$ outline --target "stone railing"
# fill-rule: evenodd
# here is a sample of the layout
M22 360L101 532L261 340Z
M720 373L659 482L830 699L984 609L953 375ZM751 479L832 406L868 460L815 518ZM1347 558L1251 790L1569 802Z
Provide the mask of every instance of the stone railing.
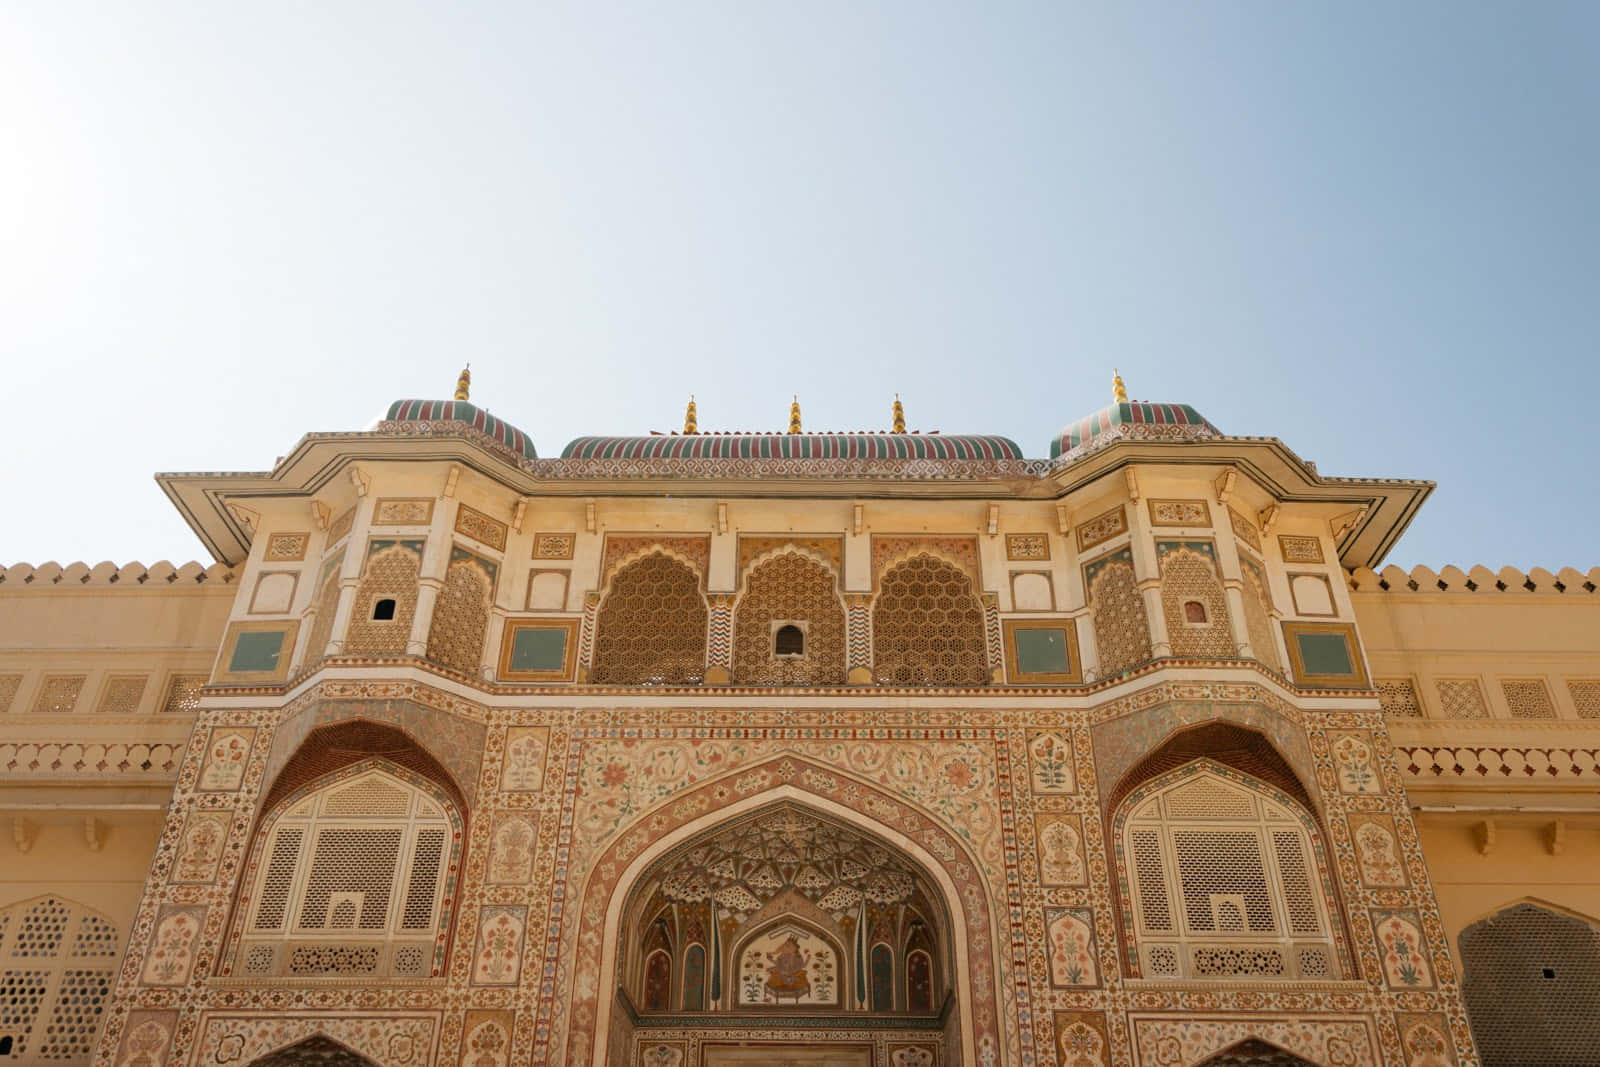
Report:
M1415 784L1444 781L1477 782L1494 785L1587 782L1600 781L1600 750L1589 748L1549 748L1414 746L1396 746L1396 754L1406 775Z
M1600 566L1584 574L1568 566L1555 573L1537 567L1527 572L1508 566L1494 572L1481 565L1465 571L1450 565L1437 572L1421 564L1408 572L1392 565L1377 573L1363 566L1347 573L1351 588L1360 592L1492 593L1496 592L1517 593L1531 592L1577 594L1594 594L1600 587Z
M35 565L20 563L0 568L0 586L8 589L27 586L39 588L87 586L162 587L212 582L231 583L236 577L234 569L220 562L207 566L193 561L179 565L161 561L149 566L134 562L119 566L106 560L94 566L80 561L64 565L52 562Z
M146 776L165 778L175 774L184 755L184 744L112 742L104 743L8 743L0 743L0 772L8 776L49 777L72 776Z

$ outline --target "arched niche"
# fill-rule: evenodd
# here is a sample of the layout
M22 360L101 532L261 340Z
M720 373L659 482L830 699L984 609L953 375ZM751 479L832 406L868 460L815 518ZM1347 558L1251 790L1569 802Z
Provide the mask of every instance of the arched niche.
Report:
M655 549L622 563L611 573L596 616L594 654L589 679L597 684L628 685L698 685L704 678L710 613L702 587L702 578L693 565L664 549Z
M942 893L920 863L880 837L801 802L778 801L717 823L658 856L635 880L624 907L615 967L629 1000L640 1011L770 1012L791 1009L842 1013L910 1013L905 978L914 951L930 988L922 1014L936 1012L949 991L952 951L949 914ZM706 954L699 997L687 996L682 984L665 991L661 984L694 969L699 951ZM874 961L888 957L875 984Z
M1524 899L1467 926L1458 937L1463 967L1462 993L1476 1045L1485 1067L1538 1063L1560 1066L1594 1063L1595 1050L1600 1047L1600 1014L1594 1010L1596 988L1600 986L1600 921L1556 908L1543 902Z
M294 1044L270 1053L254 1061L250 1067L379 1067L372 1061L324 1035L315 1035Z

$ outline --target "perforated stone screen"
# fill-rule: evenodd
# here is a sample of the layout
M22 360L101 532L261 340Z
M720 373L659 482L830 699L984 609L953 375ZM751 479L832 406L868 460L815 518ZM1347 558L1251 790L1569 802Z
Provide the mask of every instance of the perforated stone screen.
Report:
M1463 993L1474 1038L1485 1067L1575 1067L1595 1064L1600 1053L1600 930L1587 922L1523 903L1465 928L1459 939L1464 967Z
M70 901L47 897L16 905L0 914L0 1042L9 1039L10 1054L2 1058L6 1065L86 1064L91 1056L115 974L113 968L122 943L114 925Z

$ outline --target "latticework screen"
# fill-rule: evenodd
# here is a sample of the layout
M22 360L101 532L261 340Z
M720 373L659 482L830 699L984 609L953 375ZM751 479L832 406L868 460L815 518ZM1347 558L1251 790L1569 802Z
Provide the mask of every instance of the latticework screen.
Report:
M766 685L836 685L845 682L845 609L837 592L835 575L823 564L804 555L783 554L759 564L749 573L745 591L736 604L734 619L734 682L741 684ZM777 621L804 623L801 655L779 655L773 625Z
M344 644L344 652L349 655L401 655L405 653L417 602L420 554L408 544L396 544L377 551L366 562L366 568L355 596L354 605ZM378 600L395 601L393 612L386 618L373 618Z
M872 616L874 672L880 683L906 685L981 685L989 678L983 607L972 587L972 580L956 566L928 555L919 555L893 566L882 577Z
M1600 988L1600 931L1594 924L1524 903L1467 927L1459 938L1464 971L1462 990L1475 1042L1485 1067L1519 1067L1532 1064L1566 1067L1595 1064L1600 1044L1600 1011L1596 1010L1596 990Z
M1205 554L1186 548L1178 548L1166 553L1161 560L1163 610L1174 655L1186 658L1232 658L1237 654L1232 636L1225 593L1212 562Z
M436 603L431 621L427 649L428 659L466 674L477 675L482 658L493 593L493 580L484 564L473 558L455 561L449 566L443 588Z
M1311 842L1305 826L1289 810L1262 793L1207 771L1187 774L1173 784L1139 800L1125 823L1123 846L1129 867L1135 929L1145 976L1262 979L1336 977L1328 910L1313 869Z
M592 680L598 684L698 684L704 677L708 628L708 610L697 575L686 563L662 554L652 554L625 566L615 575L598 611Z
M244 941L234 971L247 976L427 975L442 904L441 898L452 830L447 815L424 791L376 768L329 784L271 820L254 889Z
M2 1062L19 1065L89 1063L115 975L115 966L123 945L114 924L78 905L52 896L16 905L0 915L0 1038L11 1038L11 1052Z
M1150 659L1152 654L1148 618L1132 564L1126 560L1114 559L1099 567L1088 584L1101 676L1113 675Z

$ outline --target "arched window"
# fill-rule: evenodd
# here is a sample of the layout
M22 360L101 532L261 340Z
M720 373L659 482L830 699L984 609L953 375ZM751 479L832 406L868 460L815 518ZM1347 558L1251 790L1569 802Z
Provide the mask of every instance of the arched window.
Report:
M972 686L985 684L988 679L987 651L983 608L969 576L954 565L926 554L914 556L890 568L882 577L873 609L874 673L880 683L898 685Z
M697 684L704 679L709 611L696 574L686 563L657 552L623 566L613 578L595 620L597 633L591 680L599 684L640 685L644 684L669 685Z
M838 685L845 681L846 618L835 572L822 562L800 552L784 552L753 565L745 578L745 587L734 608L733 678L737 683L757 685Z
M0 912L0 1050L5 1063L18 1065L88 1063L91 1057L122 950L122 939L115 925L82 906L51 896L21 903Z
M286 799L265 819L257 842L241 942L233 972L245 976L339 977L358 975L426 977L436 972L446 924L445 874L460 852L460 818L445 795L420 778L374 759L336 772Z
M1236 979L1330 979L1340 977L1327 898L1316 870L1309 818L1287 797L1213 763L1192 763L1133 793L1117 817L1119 843L1129 882L1123 888L1129 899L1143 976Z
M1475 1042L1485 1067L1528 1064L1573 1065L1593 1063L1600 1044L1600 1013L1595 1012L1595 990L1600 987L1600 928L1595 923L1522 902L1469 926L1459 936L1464 970L1462 992Z

